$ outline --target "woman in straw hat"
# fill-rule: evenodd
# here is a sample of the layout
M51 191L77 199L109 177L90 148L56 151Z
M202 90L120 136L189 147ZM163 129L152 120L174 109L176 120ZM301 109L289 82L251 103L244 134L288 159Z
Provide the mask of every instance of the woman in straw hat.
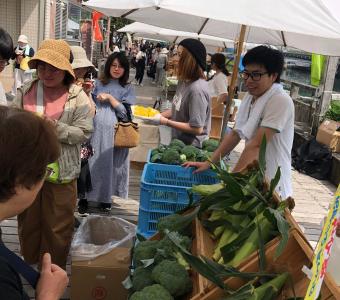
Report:
M29 63L30 68L37 69L38 79L24 86L18 90L16 105L40 115L55 126L61 147L61 155L57 161L49 166L54 171L45 181L33 205L18 216L18 225L21 250L25 260L32 265L38 263L42 254L46 252L51 253L52 262L64 268L66 267L66 261L72 237L74 224L74 210L76 205L77 193L76 180L80 171L80 151L81 143L88 140L93 129L93 119L91 115L89 98L80 87L74 84L75 76L71 65L72 57L69 45L64 40L45 40L41 44L36 54Z
M95 114L95 105L92 99L91 93L94 87L93 82L89 76L95 70L94 65L88 60L85 49L79 46L71 46L71 50L73 55L72 67L74 71L76 79L76 85L82 87L85 93L89 96L91 104L91 112L94 117ZM82 144L81 149L81 171L79 177L77 181L77 189L79 202L78 203L78 211L82 214L87 212L88 205L86 198L86 192L90 192L92 188L91 177L90 172L88 164L88 160L93 156L93 148L89 141L87 141Z
M128 112L130 105L134 104L135 100L135 96L134 87L128 83L129 75L129 64L125 54L121 52L111 54L108 58L105 64L103 77L96 81L93 96L97 108L94 120L94 132L91 138L91 143L94 150L94 155L89 161L92 185L92 191L87 194L87 199L91 201L99 202L102 209L107 210L111 210L112 198L112 194L119 197L126 198L128 194L129 156L129 148L117 148L113 146L114 126L119 120L124 121L128 121Z

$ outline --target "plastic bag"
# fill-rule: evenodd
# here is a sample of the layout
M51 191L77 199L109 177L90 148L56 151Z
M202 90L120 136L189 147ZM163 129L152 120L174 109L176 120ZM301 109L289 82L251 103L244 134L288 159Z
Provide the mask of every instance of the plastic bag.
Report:
M76 232L71 245L71 252L72 260L91 260L101 255L103 255L109 252L116 247L122 247L131 248L133 244L133 239L136 234L136 225L117 217L113 217L94 215L90 215L81 224Z

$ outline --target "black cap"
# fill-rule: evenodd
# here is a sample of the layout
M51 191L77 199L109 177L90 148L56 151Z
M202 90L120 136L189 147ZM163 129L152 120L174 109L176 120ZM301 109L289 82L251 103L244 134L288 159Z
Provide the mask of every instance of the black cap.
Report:
M196 61L205 72L206 69L206 49L202 42L198 40L190 38L181 41L179 44L185 48L192 54Z

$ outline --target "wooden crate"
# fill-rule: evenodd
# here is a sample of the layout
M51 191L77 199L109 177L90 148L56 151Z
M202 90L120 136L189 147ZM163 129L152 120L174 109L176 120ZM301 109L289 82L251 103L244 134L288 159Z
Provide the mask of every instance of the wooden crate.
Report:
M287 246L281 256L275 260L274 256L277 244L273 241L266 245L266 252L267 266L266 270L270 272L279 272L277 273L288 272L291 274L296 296L303 297L305 296L309 283L309 279L307 277L302 271L303 266L311 267L311 264L313 256L313 251L311 247L300 231L296 228L292 228L290 232L290 237ZM328 274L326 274L326 277L321 289L322 300L340 299L340 291ZM217 300L224 296L223 290L217 287L216 287L206 293L202 293L197 295L190 300ZM241 267L239 271L246 272L254 272L258 271L258 257L254 257ZM226 284L231 288L236 289L240 288L246 282L241 279L233 277L226 280ZM286 299L293 296L291 284L287 282L277 300Z
M225 110L224 104L217 101L217 97L212 97L211 100L211 125L210 138L216 139L220 139L222 126L223 122L224 108Z
M200 221L196 221L196 227L195 232L196 230L197 248L198 254L206 257L211 258L215 247L216 241L213 240L209 233L202 225ZM199 294L203 295L215 288L214 284L210 282L210 281L199 274L198 279ZM302 235L302 232L298 225L292 216L288 208L285 213L285 219L290 223L291 228L297 231ZM249 262L257 258L257 251L256 251L242 262L237 268L241 268ZM279 241L279 236L267 243L266 247L273 245L278 245Z

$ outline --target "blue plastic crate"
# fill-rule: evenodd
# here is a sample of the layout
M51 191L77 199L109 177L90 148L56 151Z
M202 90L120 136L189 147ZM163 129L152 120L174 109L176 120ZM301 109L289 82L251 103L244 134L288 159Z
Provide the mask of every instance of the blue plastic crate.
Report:
M151 236L156 230L156 225L159 219L160 218L173 213L186 207L189 202L188 190L192 185L205 184L213 184L219 181L218 180L214 172L209 170L198 174L193 174L193 168L184 168L180 166L148 163L144 167L141 183L140 203L138 225L138 231L146 237ZM193 195L195 201L199 200L199 195Z

